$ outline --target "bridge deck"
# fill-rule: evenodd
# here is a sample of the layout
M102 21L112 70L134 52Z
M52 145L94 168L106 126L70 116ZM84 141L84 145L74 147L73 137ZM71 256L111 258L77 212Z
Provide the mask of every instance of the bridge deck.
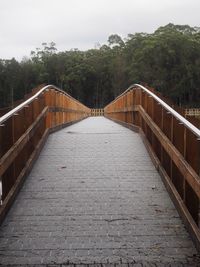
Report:
M31 264L53 264L64 263L73 265L87 263L87 266L104 266L103 263L110 262L113 267L116 262L121 266L141 266L145 263L149 266L163 266L167 263L177 263L177 267L181 262L187 266L198 266L195 260L197 252L176 211L155 168L151 161L139 135L102 117L90 118L53 134L49 138L40 156L3 224L0 230L0 264L24 264L24 266ZM94 261L100 264L95 265Z

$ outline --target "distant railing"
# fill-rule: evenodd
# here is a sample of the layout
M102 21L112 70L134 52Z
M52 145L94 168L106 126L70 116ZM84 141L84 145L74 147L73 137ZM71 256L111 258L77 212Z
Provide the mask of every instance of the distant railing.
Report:
M91 116L104 116L104 109L91 109Z
M195 116L200 117L200 108L191 108L189 109L185 109L185 115L188 116Z
M140 132L147 147L154 160L156 166L162 175L165 184L177 208L190 232L197 247L200 249L200 233L199 229L200 223L200 139L200 130L197 128L150 90L143 86L136 84L131 86L122 94L104 108L105 116L117 121L122 122Z
M48 85L41 88L36 94L25 101L1 117L0 118L0 190L2 190L0 212L0 222L1 222L21 185L25 176L29 171L50 132L58 129L77 121L90 116L90 109L85 106L60 89L52 85Z

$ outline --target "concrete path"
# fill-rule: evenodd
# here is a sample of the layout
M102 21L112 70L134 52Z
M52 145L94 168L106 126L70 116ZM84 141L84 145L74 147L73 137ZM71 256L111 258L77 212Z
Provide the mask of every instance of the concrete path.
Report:
M152 163L139 135L102 117L88 119L55 133L50 136L40 156L8 215L0 229L0 263L4 266L8 265L33 266L70 266L199 266L197 252L176 211L155 168Z

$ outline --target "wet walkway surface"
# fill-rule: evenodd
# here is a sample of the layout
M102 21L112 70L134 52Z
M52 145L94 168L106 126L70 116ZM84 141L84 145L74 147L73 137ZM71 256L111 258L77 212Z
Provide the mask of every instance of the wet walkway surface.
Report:
M0 229L0 264L4 266L10 265L31 266L199 266L197 253L192 242L167 193L159 175L153 165L139 135L115 123L104 118L90 118L55 133L50 136L40 156L3 224Z

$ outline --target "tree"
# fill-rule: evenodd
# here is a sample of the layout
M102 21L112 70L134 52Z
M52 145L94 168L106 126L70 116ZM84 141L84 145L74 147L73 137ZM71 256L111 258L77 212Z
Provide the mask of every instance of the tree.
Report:
M159 28L152 34L142 33L128 34L127 38L123 39L117 34L109 35L107 44L100 45L96 45L95 49L90 49L86 51L80 51L76 48L69 51L57 52L56 45L54 42L48 43L43 43L41 48L36 48L36 50L31 52L30 58L24 58L21 62L17 62L15 59L9 60L0 59L0 106L7 106L12 104L12 100L16 100L23 97L32 88L42 83L50 83L56 85L90 107L103 107L128 87L130 84L144 82L154 87L165 95L171 98L177 103L181 105L187 105L198 106L200 102L200 77L199 73L200 65L200 28L186 25L175 25L171 23L167 25Z

